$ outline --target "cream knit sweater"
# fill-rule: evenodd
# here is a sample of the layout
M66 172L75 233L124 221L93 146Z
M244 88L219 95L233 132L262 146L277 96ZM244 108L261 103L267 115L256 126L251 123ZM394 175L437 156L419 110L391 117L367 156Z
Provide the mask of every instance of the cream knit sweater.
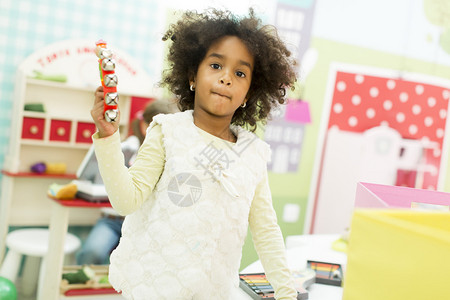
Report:
M257 252L269 280L275 289L277 299L297 299L290 272L286 265L283 240L273 208L267 176L266 164L271 155L268 145L251 133L239 127L231 126L238 140L235 144L224 141L197 128L193 122L192 110L179 113L156 116L149 128L144 142L132 167L128 170L124 165L120 147L120 139L117 131L113 136L101 139L95 134L93 139L101 173L112 205L119 213L127 216L122 227L122 237L119 245L111 255L110 282L127 299L142 300L153 299L208 300L215 299L234 300L233 295L238 287L238 274L243 244L249 225Z

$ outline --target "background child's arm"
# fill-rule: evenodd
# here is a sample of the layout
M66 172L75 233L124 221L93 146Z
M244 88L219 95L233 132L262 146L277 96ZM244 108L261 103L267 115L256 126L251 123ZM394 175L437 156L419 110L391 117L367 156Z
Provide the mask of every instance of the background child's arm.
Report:
M275 299L292 300L297 299L297 292L294 285L290 270L288 269L285 254L285 248L282 234L277 222L276 214L273 208L271 194L266 171L262 180L257 187L250 211L249 219L249 223L254 245L265 271L267 278L275 290Z
M121 148L119 132L117 131L111 136L104 138L99 138L97 132L94 136L94 144L100 172L110 201L115 210L122 215L127 215L137 210L149 197L161 175L165 161L165 152L162 143L162 137L161 126L152 124L147 131L146 137L138 153L136 160L130 168L125 167L124 158Z

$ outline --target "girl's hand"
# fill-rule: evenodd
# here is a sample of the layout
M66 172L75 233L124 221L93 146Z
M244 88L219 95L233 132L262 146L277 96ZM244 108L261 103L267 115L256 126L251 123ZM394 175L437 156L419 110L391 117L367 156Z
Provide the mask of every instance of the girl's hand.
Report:
M118 116L115 122L110 122L112 123L106 121L104 115L104 95L103 86L99 86L95 92L95 97L94 104L91 110L91 115L95 123L99 133L99 137L102 138L107 137L113 134L118 130L120 118L120 110Z

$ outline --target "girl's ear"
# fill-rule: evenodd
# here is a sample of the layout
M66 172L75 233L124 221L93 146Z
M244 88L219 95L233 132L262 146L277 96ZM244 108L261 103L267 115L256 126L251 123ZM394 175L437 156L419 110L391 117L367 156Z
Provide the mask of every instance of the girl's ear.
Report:
M189 78L189 85L195 87L195 77L193 76Z
M244 99L244 103L246 103L251 97L251 95L249 91Z
M189 84L191 85L195 85L196 78L196 74L190 72L189 77L188 75L189 80Z

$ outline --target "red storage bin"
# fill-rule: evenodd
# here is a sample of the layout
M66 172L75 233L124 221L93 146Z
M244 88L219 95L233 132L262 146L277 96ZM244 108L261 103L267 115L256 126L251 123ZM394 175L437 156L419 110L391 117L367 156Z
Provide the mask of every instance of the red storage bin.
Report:
M91 137L96 131L96 127L94 123L78 122L77 129L76 138L76 142L79 143L92 143L92 139Z
M71 121L61 120L51 120L50 131L50 140L53 141L62 141L69 142L70 140L71 125Z
M45 123L45 119L39 118L25 117L23 118L22 137L24 139L32 139L43 140L44 136Z

